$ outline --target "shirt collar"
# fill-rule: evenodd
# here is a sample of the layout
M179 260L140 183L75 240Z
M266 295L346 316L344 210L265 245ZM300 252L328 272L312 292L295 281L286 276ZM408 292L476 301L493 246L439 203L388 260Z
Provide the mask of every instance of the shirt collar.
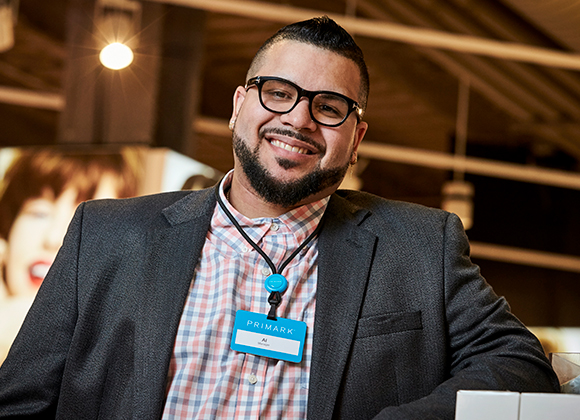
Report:
M294 235L299 243L306 239L316 228L320 222L330 200L329 196L311 203L295 208L284 214L277 217L264 217L251 219L238 212L228 201L225 193L230 187L233 174L233 170L228 172L219 186L219 194L221 199L240 225L240 226L245 227L257 228L262 227L268 228L272 223L283 223ZM234 226L219 205L217 203L212 220L212 228L220 228Z

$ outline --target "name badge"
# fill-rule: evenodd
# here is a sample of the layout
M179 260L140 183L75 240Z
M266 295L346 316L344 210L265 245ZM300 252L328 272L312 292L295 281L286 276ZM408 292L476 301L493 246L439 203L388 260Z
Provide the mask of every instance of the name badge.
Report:
M306 335L307 323L278 317L277 320L268 320L267 315L241 310L237 310L231 344L231 350L297 363L301 362Z

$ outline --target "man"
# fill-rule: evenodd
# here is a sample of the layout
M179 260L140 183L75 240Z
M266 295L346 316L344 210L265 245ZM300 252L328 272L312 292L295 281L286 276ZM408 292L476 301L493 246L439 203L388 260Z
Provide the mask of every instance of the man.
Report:
M260 49L248 73L246 86L235 89L232 121L235 168L216 188L192 193L173 193L128 200L88 202L80 205L58 257L0 373L0 417L56 417L60 419L170 418L453 419L457 389L500 389L555 392L559 386L537 340L511 315L505 301L495 296L468 257L468 243L458 218L442 211L384 200L364 193L336 191L355 155L368 126L362 119L368 92L368 75L361 52L350 36L330 19L319 18L284 27Z

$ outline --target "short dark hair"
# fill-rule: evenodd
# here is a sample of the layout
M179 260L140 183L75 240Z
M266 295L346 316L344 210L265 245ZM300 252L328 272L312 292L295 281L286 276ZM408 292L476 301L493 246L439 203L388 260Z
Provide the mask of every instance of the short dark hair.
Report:
M360 92L360 105L363 110L366 110L369 91L369 76L363 53L350 34L333 20L326 16L322 16L299 22L288 25L282 28L267 40L263 44L255 55L248 72L247 79L256 76L257 67L260 66L267 50L276 43L287 40L301 42L334 52L351 60L356 64L360 72L361 81L359 90Z
M84 151L69 151L52 148L32 148L23 150L15 159L7 171L2 181L3 189L0 196L0 238L7 240L13 223L26 200L42 197L44 191L50 191L57 199L68 187L74 187L77 191L77 202L93 199L103 175L110 174L115 177L118 198L130 197L137 194L138 170L135 153L131 150L122 150L118 152L88 153Z

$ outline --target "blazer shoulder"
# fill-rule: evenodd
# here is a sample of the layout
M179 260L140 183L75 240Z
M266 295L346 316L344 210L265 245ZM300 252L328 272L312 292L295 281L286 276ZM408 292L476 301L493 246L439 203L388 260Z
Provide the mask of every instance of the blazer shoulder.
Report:
M216 203L213 197L213 188L199 191L182 191L168 192L123 199L105 199L91 200L81 204L78 211L82 212L83 221L106 224L136 224L143 227L151 224L166 223L173 224L208 213Z
M428 207L419 204L387 199L366 192L347 190L338 190L335 194L337 204L341 207L350 209L351 212L358 212L365 211L369 213L366 219L370 222L377 219L412 223L427 222L444 222L449 217L450 213L440 209Z

